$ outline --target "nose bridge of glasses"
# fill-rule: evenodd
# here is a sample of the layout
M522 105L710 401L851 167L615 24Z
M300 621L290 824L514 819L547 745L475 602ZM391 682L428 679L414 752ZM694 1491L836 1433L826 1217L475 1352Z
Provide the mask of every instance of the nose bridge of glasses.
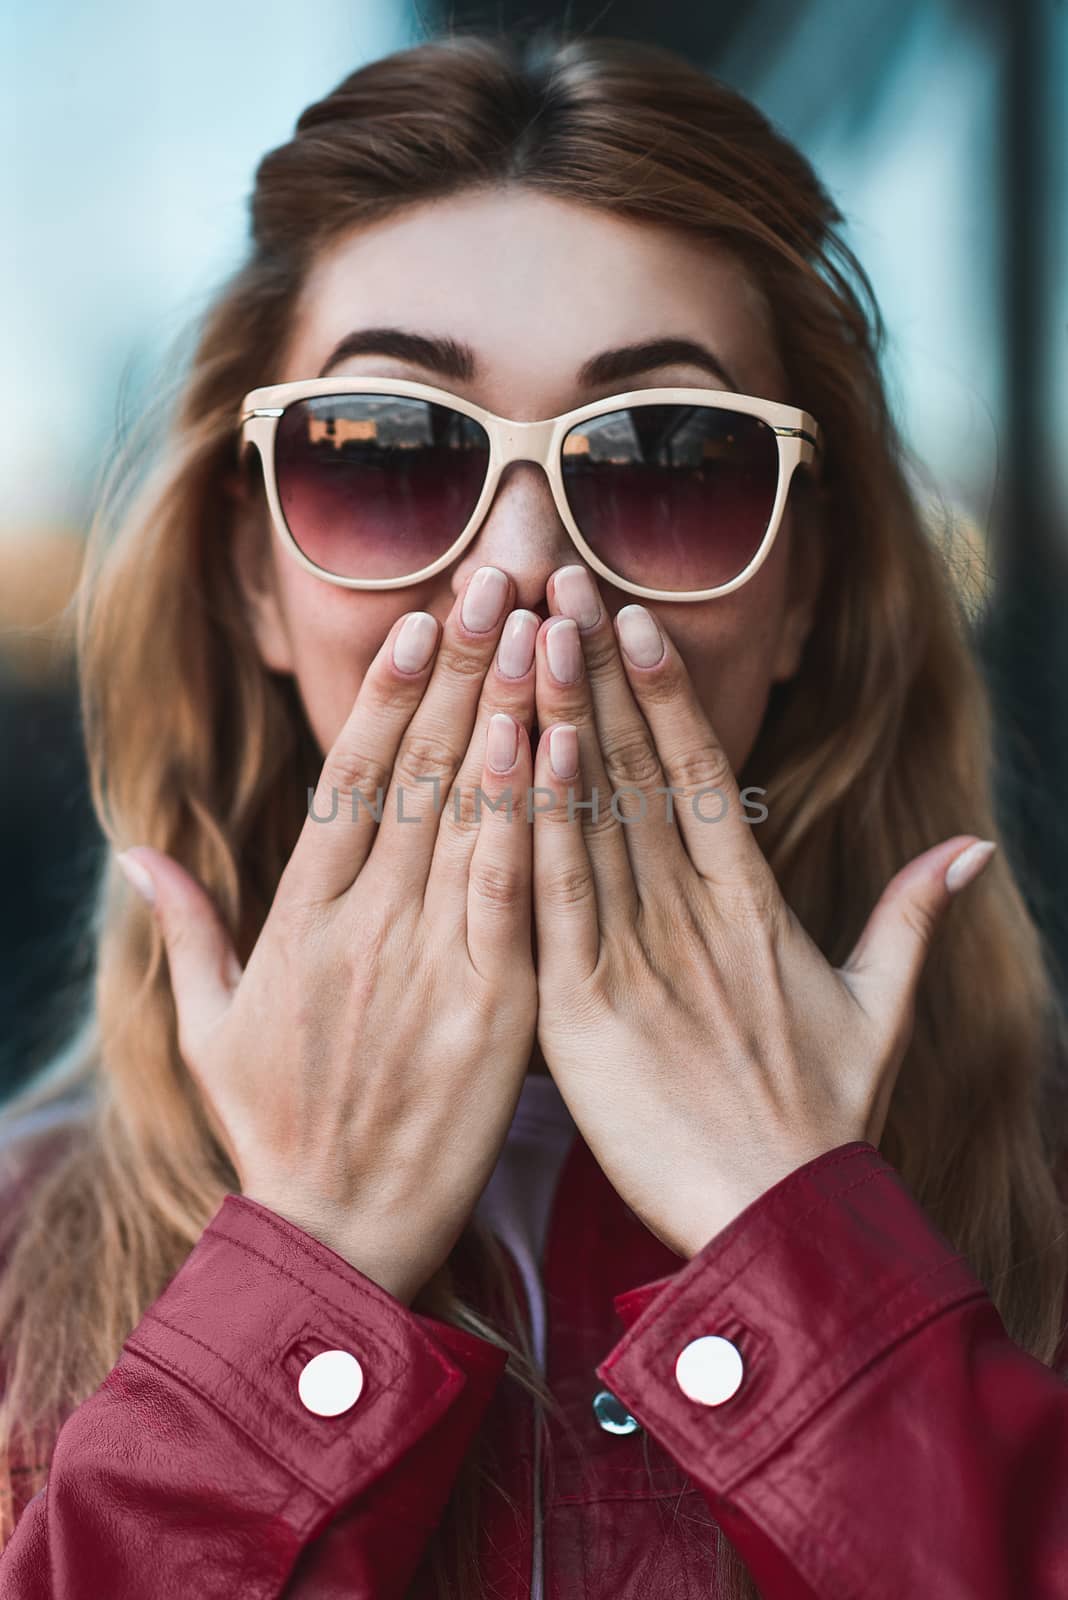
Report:
M496 440L502 466L514 461L530 461L548 468L549 454L554 425L552 420L526 422L509 419L499 419L496 429Z

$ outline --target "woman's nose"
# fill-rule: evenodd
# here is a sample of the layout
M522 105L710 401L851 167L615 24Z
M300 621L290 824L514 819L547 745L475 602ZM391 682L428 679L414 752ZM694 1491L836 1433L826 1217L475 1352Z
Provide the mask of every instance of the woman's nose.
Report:
M529 609L544 617L549 615L545 591L550 574L561 566L584 561L559 517L547 477L536 463L512 462L504 470L488 512L472 543L464 551L452 574L453 593L459 593L470 575L481 566L492 565L511 575L516 585L515 607Z

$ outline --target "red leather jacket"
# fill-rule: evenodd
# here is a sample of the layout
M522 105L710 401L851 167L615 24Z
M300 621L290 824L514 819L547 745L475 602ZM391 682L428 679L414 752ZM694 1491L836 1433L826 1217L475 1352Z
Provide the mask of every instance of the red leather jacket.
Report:
M553 1477L540 1472L544 1600L713 1597L714 1522L722 1524L769 1600L1064 1600L1068 1593L1068 1374L1042 1366L1011 1341L986 1291L870 1143L848 1142L788 1174L684 1264L626 1209L577 1135L555 1192L543 1265L547 1296L549 1378L574 1432L552 1425ZM134 1329L102 1386L65 1419L51 1450L47 1486L16 1501L16 1528L0 1559L3 1600L385 1600L432 1595L423 1551L476 1429L492 1434L518 1514L494 1497L485 1504L482 1557L487 1594L514 1600L532 1593L533 1410L494 1345L406 1307L314 1238L258 1203L230 1194L173 1280ZM332 1393L338 1414L309 1410L301 1374L326 1350L345 1351ZM712 1347L739 1384L725 1400L699 1358ZM713 1387L693 1398L693 1370ZM708 1335L724 1344L689 1349Z

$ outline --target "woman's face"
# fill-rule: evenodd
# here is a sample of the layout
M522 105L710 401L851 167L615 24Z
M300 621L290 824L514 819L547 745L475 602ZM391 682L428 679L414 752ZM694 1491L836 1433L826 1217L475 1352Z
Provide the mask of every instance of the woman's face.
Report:
M330 375L405 377L438 385L515 421L542 419L623 390L675 384L741 392L790 403L762 299L727 252L672 232L515 187L427 202L342 238L323 254L305 285L283 369L263 376L264 383L319 376L339 342L355 330L393 328L471 347L472 375L461 380L421 363L370 350L330 366ZM451 567L416 585L377 592L341 588L304 571L269 533L265 502L235 530L239 564L262 658L269 668L294 675L309 721L324 755L341 729L370 663L394 621L407 610L427 610L443 622L469 575L484 564L498 566L515 579L516 604L548 617L546 584L554 570L583 560L558 517L548 482L538 464L517 461L506 469L478 535ZM816 541L794 541L795 519L788 508L771 553L754 577L730 594L704 602L646 602L678 647L735 771L744 763L759 730L771 684L794 675L810 624L819 574ZM577 374L594 356L670 336L704 346L729 379L689 359L634 370L609 384L583 386ZM592 573L609 615L637 599Z

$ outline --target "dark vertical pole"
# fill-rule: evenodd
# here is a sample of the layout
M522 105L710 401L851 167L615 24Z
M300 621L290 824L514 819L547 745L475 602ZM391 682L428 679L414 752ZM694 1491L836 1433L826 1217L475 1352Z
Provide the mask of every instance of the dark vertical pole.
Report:
M1001 217L1005 394L1006 406L1000 486L995 507L995 598L979 643L988 672L998 723L999 807L1007 844L1032 910L1048 937L1063 995L1068 974L1068 918L1064 910L1068 857L1068 737L1068 562L1064 507L1058 507L1051 451L1057 431L1045 412L1052 399L1049 361L1056 348L1051 289L1050 34L1059 0L1015 0L991 5L988 12L1002 63L1000 171L993 175Z

